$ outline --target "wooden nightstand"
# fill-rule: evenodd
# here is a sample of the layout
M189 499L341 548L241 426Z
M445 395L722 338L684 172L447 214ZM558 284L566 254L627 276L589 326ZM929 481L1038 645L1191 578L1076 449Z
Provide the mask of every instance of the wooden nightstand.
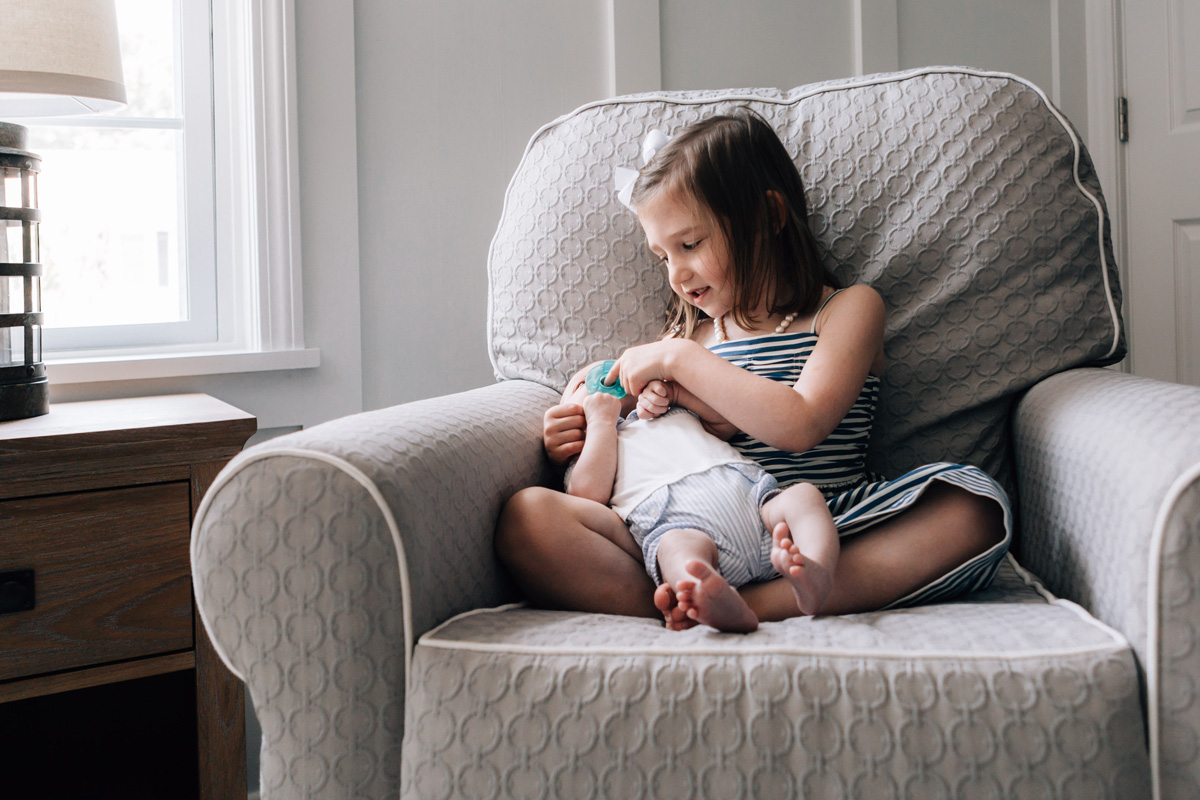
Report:
M195 796L223 800L246 797L243 685L221 665L195 612L191 586L189 539L192 514L217 473L256 430L256 418L204 394L56 404L45 417L0 423L0 610L0 685L0 758L6 795L13 779L45 782L38 797L55 797L64 773L78 764L53 741L38 742L45 734L60 739L81 726L93 726L96 739L76 746L102 771L114 758L134 766L141 750L150 749L150 760L166 758L154 751L157 742L181 737L195 752L183 754L185 788L158 786L156 796ZM94 753L132 717L161 708L169 715L160 732L147 731L147 742L112 742L115 755L103 758ZM109 776L91 775L92 796L142 797L140 790L108 785L137 765ZM154 727L160 723L134 723L133 728Z

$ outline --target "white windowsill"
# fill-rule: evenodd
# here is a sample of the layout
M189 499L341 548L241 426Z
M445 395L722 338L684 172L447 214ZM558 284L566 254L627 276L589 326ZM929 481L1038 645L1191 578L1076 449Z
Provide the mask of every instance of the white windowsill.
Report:
M262 352L216 353L128 356L93 358L46 359L48 380L53 384L70 384L182 377L192 376L316 368L320 365L320 350L315 348Z

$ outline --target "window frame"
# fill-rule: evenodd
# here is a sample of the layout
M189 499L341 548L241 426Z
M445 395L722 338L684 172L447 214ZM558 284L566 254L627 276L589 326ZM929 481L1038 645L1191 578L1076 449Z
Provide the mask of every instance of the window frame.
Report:
M303 338L293 0L184 0L180 22L186 29L206 31L203 68L208 100L188 95L184 112L195 102L210 110L202 143L207 166L200 166L199 147L186 146L189 170L204 170L209 198L194 199L189 185L187 205L199 204L198 219L208 212L207 235L197 236L187 227L188 259L199 258L210 269L188 285L199 301L211 301L215 323L200 337L176 336L144 326L104 326L86 329L95 347L47 347L44 354L52 382L89 382L95 380L311 367L319 364L319 352L305 349ZM137 327L153 337L137 343L104 341L98 332ZM185 84L195 78L198 58L193 50L181 64ZM115 375L96 366L126 361ZM129 121L114 117L105 124L119 127ZM261 357L276 352L280 358Z

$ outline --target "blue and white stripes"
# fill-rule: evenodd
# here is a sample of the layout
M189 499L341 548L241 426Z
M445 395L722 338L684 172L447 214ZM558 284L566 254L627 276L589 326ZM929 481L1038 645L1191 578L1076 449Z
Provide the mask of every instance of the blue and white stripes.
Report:
M782 488L801 481L816 485L828 494L863 481L868 440L879 395L880 380L875 376L869 376L862 391L845 418L821 444L804 454L778 450L741 432L730 439L730 444L775 476ZM817 335L808 331L756 337L714 345L710 350L735 364L756 374L791 386L797 382L804 365L817 344Z
M940 601L988 586L1011 542L1012 516L1007 496L998 483L977 467L943 463L922 466L890 481L869 475L865 468L867 447L880 390L880 379L870 375L849 413L826 440L811 451L799 454L778 450L744 434L737 434L729 443L762 466L784 487L801 481L815 484L824 494L841 537L857 534L907 510L936 480L957 486L974 494L995 500L1004 512L1005 540L940 578L891 604L889 608L905 607ZM754 373L791 386L796 383L817 342L817 335L809 331L753 337L714 345L711 351Z
M957 486L976 495L995 500L1003 510L1005 533L1003 541L939 579L892 603L887 608L907 607L946 600L958 595L984 588L991 583L1011 541L1012 517L1007 495L993 479L977 467L946 463L937 463L917 468L895 479L866 482L852 490L827 500L840 536L845 537L859 533L908 509L936 481Z

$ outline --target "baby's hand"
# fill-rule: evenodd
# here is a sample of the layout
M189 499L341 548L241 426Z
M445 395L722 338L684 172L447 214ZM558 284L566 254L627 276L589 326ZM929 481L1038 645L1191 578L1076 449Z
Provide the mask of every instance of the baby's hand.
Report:
M621 400L614 396L603 392L597 392L587 396L584 400L583 405L585 417L588 425L596 424L615 425L620 417L621 405Z
M653 380L648 383L638 398L637 409L639 419L655 419L665 413L676 402L676 385L672 382L666 382L659 380Z
M580 405L571 403L560 403L550 408L545 412L543 422L543 441L545 450L552 463L561 467L583 450L586 422L583 409Z

